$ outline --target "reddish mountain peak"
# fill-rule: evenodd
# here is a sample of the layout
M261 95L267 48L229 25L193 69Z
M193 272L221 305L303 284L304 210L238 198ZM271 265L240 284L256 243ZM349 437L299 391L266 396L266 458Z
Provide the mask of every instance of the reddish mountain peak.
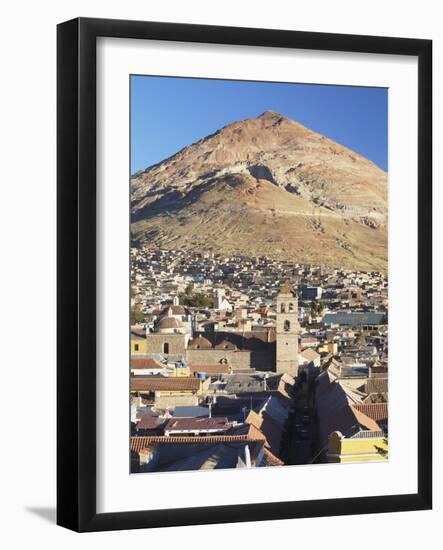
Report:
M242 241L242 235L254 234L255 250L275 257L312 263L328 261L332 265L357 265L365 268L386 267L387 178L385 173L362 156L275 111L266 111L255 117L235 121L139 174L132 181L133 232L143 237L186 248L192 246L209 246L226 252L251 247L250 241Z
M266 111L265 111L256 118L261 119L274 119L276 120L284 119L288 118L275 111L269 110L268 110Z

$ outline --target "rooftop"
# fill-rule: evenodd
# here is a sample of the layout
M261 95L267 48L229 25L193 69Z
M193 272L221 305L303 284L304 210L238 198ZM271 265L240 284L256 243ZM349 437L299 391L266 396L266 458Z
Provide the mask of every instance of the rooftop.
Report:
M231 443L251 441L262 441L264 437L251 437L247 434L241 435L230 435L219 434L215 435L209 435L204 437L198 436L135 436L131 437L131 451L135 452L139 452L153 444L158 443L171 445L176 444L182 444L189 445L199 443L217 443L224 442Z
M211 418L205 417L198 417L176 418L174 417L168 421L164 430L170 432L175 431L179 432L184 431L195 431L218 430L223 430L227 428L228 424L228 419L225 417L215 417Z
M190 369L193 374L198 373L204 373L209 375L224 374L228 374L231 368L229 364L213 363L190 363Z
M193 377L168 377L146 376L137 376L135 377L131 377L130 383L131 391L145 392L164 391L196 391L200 390L201 380Z
M325 314L322 320L323 324L335 324L349 326L379 325L386 324L386 315L381 312L353 312L342 311L338 312L331 312Z
M152 358L138 358L132 357L131 360L131 369L160 369L164 367L165 366L160 363Z

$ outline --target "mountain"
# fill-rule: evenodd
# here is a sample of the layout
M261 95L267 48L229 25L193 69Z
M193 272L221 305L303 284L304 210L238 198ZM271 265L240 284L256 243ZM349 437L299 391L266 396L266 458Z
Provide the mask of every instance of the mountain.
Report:
M342 267L353 269L387 271L387 174L369 160L345 147L275 112L268 111L255 118L234 122L195 143L184 148L171 157L135 174L131 179L131 228L134 238L170 249L189 249L255 256L264 255L278 259L289 259L295 262Z

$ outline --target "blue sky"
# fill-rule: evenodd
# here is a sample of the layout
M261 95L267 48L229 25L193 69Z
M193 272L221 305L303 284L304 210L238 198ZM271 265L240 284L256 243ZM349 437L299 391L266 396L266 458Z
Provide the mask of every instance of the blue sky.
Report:
M172 155L185 146L195 142L225 125L234 121L257 116L267 110L276 111L344 145L368 158L385 170L387 169L387 89L337 86L237 81L145 76L131 76L131 173L143 169Z

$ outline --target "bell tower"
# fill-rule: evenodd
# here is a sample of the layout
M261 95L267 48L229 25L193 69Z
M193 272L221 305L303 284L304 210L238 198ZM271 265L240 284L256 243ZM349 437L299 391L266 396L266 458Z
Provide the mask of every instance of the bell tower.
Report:
M290 282L286 281L282 286L277 297L276 310L276 373L287 373L296 378L298 371L298 340L300 328L298 320L298 299L296 294L292 288Z

